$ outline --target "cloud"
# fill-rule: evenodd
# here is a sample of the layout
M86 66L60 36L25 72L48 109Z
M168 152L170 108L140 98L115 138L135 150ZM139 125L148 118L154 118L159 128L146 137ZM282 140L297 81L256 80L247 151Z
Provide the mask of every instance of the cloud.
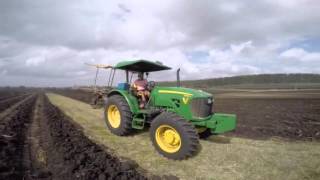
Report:
M308 52L301 48L292 48L285 51L280 54L280 57L287 59L297 60L305 62L312 61L316 61L320 62L320 53L316 52L317 53L312 52Z
M55 1L12 0L0 2L0 71L1 75L0 84L5 85L16 85L20 84L42 86L52 85L63 86L75 84L91 84L94 73L94 69L84 65L85 62L96 63L114 64L122 60L135 59L139 58L162 61L163 63L173 67L173 71L149 75L156 80L175 80L175 70L180 67L183 79L196 79L244 74L302 72L312 72L319 73L319 54L317 50L310 51L304 48L311 46L319 46L320 33L320 27L315 25L320 23L319 1L309 0L275 1L263 0L259 1L239 0L226 1L218 0L214 2L209 0L199 1L173 1L165 0L160 2L126 0L122 1L112 1L96 0L92 1L60 0ZM124 75L119 73L118 81Z
M252 41L249 41L242 43L238 45L233 45L233 44L230 46L232 51L237 54L238 54L244 50L249 48L253 48L252 43Z
M26 61L26 66L38 66L42 63L46 61L45 57L36 57L28 59Z
M2 70L0 74L0 75L5 76L7 74L7 70Z

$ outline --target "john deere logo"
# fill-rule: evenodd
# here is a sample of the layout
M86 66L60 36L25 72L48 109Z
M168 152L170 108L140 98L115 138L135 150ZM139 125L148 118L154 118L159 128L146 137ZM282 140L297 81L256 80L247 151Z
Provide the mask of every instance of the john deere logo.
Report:
M170 94L178 94L183 95L183 96L182 100L184 104L188 104L189 101L191 96L192 96L192 94L184 92L169 90L160 90L157 92L161 93Z
M182 99L183 103L186 104L188 103L190 98L189 97L191 96L184 96Z

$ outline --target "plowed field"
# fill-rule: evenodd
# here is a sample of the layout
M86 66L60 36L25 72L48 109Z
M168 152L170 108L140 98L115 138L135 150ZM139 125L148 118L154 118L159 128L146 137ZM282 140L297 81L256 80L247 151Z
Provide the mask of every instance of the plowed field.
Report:
M214 111L216 112L233 113L237 115L237 127L235 131L228 134L235 136L256 139L266 139L274 137L280 137L289 140L320 140L320 90L286 90L276 91L254 90L243 90L221 91L213 91L215 100L214 105ZM56 90L55 93L56 93L82 101L86 103L90 103L92 98L92 93L82 90L74 90L68 89L66 90Z
M119 137L111 134L104 124L103 109L93 109L87 104L91 99L90 92L69 90L57 92L66 96L29 90L23 91L14 91L10 92L0 91L0 180L23 179L127 179L258 179L319 179L320 175L320 136L320 98L319 91L305 92L237 92L220 93L216 95L214 110L219 112L234 113L238 115L238 123L236 131L223 135L213 136L206 140L200 140L201 147L196 156L184 161L177 161L169 160L159 155L152 146L149 137L148 128L129 137Z
M0 103L5 111L0 114L0 179L91 179L147 179L144 175L137 171L137 165L129 162L121 162L119 158L106 151L106 147L102 147L89 140L83 133L81 129L75 124L57 108L50 103L45 95L40 93L15 98L20 102L12 103Z
M118 157L125 158L135 161L140 167L150 173L157 175L173 175L183 179L264 179L317 179L320 175L320 159L314 157L320 157L320 143L311 141L288 139L272 137L261 139L240 136L237 132L226 135L213 136L206 140L200 140L201 148L196 156L184 161L175 161L164 158L155 151L150 141L149 133L147 127L144 131L140 131L131 136L121 137L113 135L106 127L102 109L92 109L90 105L70 98L54 94L48 94L50 101L65 113L75 122L80 125L87 136L94 141L110 148Z

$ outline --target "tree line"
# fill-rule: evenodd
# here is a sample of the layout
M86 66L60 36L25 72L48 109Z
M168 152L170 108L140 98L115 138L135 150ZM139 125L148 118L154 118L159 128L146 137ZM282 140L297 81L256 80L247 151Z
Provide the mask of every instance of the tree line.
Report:
M207 79L195 80L191 80L181 81L182 86L193 87L202 87L202 88L218 86L232 85L251 84L274 84L307 83L320 83L320 74L261 74L257 75L245 75L229 77L215 78ZM161 85L165 85L171 86L176 84L176 82L160 82Z

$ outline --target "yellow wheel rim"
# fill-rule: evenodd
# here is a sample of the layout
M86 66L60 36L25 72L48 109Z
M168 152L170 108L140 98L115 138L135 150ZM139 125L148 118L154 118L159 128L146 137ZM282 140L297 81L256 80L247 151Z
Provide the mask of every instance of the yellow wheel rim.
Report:
M160 125L156 130L155 137L156 135L156 141L160 148L164 151L168 153L174 153L178 151L180 149L181 145L181 138L178 132L172 127L168 125Z
M107 110L107 115L109 123L113 128L118 128L120 125L121 121L121 117L120 112L117 107L116 105L110 105Z

